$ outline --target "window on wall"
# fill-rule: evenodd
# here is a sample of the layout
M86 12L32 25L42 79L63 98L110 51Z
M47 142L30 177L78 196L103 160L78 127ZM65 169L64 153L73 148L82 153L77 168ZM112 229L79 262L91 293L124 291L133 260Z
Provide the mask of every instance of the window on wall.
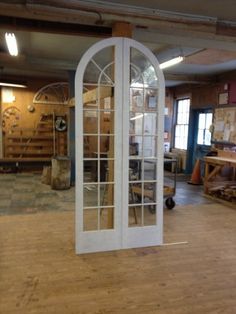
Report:
M212 123L212 119L213 115L212 113L201 113L199 114L198 127L198 131L197 144L202 145L211 145L211 133L209 130Z
M179 99L177 102L177 111L176 120L175 131L174 146L175 148L187 150L188 133L189 125L189 118L190 102L190 98L187 98L183 99Z

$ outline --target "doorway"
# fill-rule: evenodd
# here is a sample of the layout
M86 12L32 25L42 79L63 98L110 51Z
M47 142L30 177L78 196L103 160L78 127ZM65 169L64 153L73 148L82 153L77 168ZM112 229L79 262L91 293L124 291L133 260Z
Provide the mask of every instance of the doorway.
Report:
M189 143L188 147L189 155L188 172L191 173L195 164L196 160L198 159L202 160L205 155L210 152L211 148L211 137L210 126L212 125L213 113L212 108L207 108L203 109L198 109L192 110L190 117L190 122L193 127L190 129L194 130L189 134ZM203 173L203 168L202 171Z
M82 58L77 68L75 84L76 110L76 253L82 253L145 246L158 245L162 243L163 216L163 152L164 96L164 79L157 60L153 54L145 47L132 39L114 37L100 42L91 47Z

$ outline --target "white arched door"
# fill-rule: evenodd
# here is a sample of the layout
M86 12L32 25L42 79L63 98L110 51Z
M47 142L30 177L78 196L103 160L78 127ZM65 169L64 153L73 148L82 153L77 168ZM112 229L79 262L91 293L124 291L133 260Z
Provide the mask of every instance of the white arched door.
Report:
M75 82L76 118L76 252L81 253L157 245L162 244L163 222L163 138L164 104L164 79L157 60L153 54L141 44L131 39L114 37L99 42L91 47L85 54L78 65Z

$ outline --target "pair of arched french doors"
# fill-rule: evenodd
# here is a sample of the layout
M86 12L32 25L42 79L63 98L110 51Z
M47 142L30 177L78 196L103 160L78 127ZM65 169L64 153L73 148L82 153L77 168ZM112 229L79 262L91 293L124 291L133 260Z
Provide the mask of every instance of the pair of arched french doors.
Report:
M163 143L164 79L157 60L153 54L141 44L131 39L115 37L98 42L85 53L78 66L75 80L76 116L76 252L81 253L112 250L126 248L158 245L162 243L163 223Z

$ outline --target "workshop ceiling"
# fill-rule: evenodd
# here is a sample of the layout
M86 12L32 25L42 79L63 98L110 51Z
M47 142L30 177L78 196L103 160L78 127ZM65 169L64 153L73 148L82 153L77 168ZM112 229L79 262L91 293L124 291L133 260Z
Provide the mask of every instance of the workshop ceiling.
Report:
M221 1L201 0L197 1L193 0L183 1L176 0L168 1L164 0L150 1L129 0L125 1L80 1L66 0L52 1L24 1L0 1L0 74L2 78L11 76L30 77L50 77L67 78L69 71L74 71L81 57L90 46L100 40L111 36L113 23L120 21L128 22L133 25L133 38L141 42L152 50L160 63L179 55L185 56L184 62L165 70L164 73L168 87L186 83L205 83L217 75L236 70L236 2L232 0ZM4 38L5 31L14 31L18 41L20 53L18 57L12 57L8 55Z

